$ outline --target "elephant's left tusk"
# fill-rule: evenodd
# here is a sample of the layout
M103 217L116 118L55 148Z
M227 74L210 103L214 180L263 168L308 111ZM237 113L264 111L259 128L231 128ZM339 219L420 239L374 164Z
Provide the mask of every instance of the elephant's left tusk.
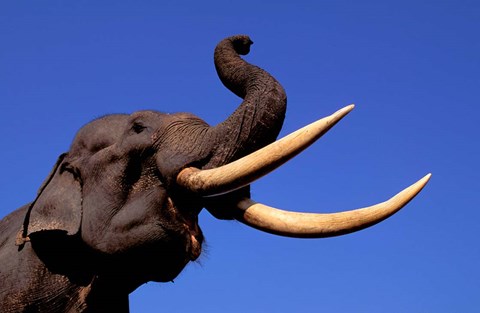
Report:
M217 195L238 189L247 185L277 168L298 154L316 141L354 108L353 104L341 109L329 116L308 125L271 144L248 155L240 159L220 167L206 170L202 170L192 167L183 169L177 176L177 183L188 190L203 196Z
M235 207L229 208L225 208L236 210L236 219L250 226L263 231L283 236L299 238L320 238L337 236L346 234L366 228L378 223L396 213L418 194L429 181L431 174L429 174L385 202L368 207L355 210L336 213L321 214L315 213L300 213L280 210L255 202L250 199L243 199L237 203Z

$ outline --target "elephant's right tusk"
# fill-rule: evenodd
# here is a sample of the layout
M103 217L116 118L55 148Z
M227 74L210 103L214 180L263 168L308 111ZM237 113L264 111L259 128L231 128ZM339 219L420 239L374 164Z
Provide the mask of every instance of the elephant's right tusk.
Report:
M177 183L188 190L203 196L217 195L238 189L247 185L277 168L298 154L316 141L354 108L353 104L341 109L329 116L308 125L271 144L248 155L240 159L220 167L212 169L202 170L192 167L183 169L177 176Z
M416 196L420 192L430 179L431 174L429 174L385 202L361 209L336 213L321 214L315 213L300 213L280 210L255 202L250 199L244 199L238 202L235 207L229 208L225 208L236 210L236 219L250 226L263 231L283 236L299 238L322 238L342 235L357 231L371 226L382 221L397 212Z

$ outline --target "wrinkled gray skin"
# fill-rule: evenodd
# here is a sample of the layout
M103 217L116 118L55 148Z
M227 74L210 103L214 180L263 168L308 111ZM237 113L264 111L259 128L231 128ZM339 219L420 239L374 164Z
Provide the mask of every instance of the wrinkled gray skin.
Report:
M286 97L282 87L268 73L242 60L238 54L247 54L252 41L246 36L234 36L221 41L215 51L215 66L224 85L245 100L224 123L212 127L197 117L187 113L165 114L154 111L141 111L128 115L109 115L93 121L82 128L77 134L68 152L60 157L33 201L10 214L0 222L0 311L5 313L14 312L128 312L128 294L144 283L150 281L166 282L174 279L189 261L195 260L200 253L203 236L197 222L198 213L204 207L219 218L227 219L233 217L220 210L224 202L249 194L248 188L206 200L184 191L176 185L175 178L181 169L191 165L204 169L217 167L230 162L256 150L275 140L282 126L286 105Z

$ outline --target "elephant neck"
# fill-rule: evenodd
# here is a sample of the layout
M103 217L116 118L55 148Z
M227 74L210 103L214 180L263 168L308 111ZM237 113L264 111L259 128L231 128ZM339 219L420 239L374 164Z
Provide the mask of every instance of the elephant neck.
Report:
M38 306L40 312L62 313L65 312L91 313L102 313L106 312L129 313L129 304L128 293L118 292L111 284L105 285L101 280L96 278L89 284L85 286L72 286L71 282L66 279L56 277L55 281L56 287L60 292L54 293L50 292L43 298Z
M41 282L44 287L45 294L37 300L39 306L50 306L46 312L83 312L87 313L108 312L129 312L128 294L139 286L130 286L123 282L122 278L111 274L100 273L96 269L100 259L97 254L82 244L80 239L75 236L58 235L53 232L46 232L31 237L31 247L39 260L37 272L45 272ZM37 238L40 236L48 236L51 238Z
M82 313L91 313L110 312L129 313L129 303L128 292L118 290L115 285L116 281L115 279L109 279L105 280L100 277L95 277L91 284L80 289L78 294L80 302L82 300L81 307L83 308Z

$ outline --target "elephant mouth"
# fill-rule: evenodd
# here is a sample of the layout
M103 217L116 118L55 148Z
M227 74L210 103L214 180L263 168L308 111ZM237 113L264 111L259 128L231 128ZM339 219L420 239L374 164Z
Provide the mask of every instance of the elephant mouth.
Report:
M168 198L168 205L170 214L172 214L175 221L177 221L176 226L170 228L170 231L174 232L179 230L186 243L184 253L187 261L195 261L200 255L202 250L203 234L198 224L198 218L199 210L188 208L184 208L185 204L177 204L170 198ZM161 226L165 228L166 224Z
M203 235L198 224L196 216L194 219L185 219L184 226L186 230L187 234L188 242L186 250L187 255L190 261L194 261L200 256L202 249Z

